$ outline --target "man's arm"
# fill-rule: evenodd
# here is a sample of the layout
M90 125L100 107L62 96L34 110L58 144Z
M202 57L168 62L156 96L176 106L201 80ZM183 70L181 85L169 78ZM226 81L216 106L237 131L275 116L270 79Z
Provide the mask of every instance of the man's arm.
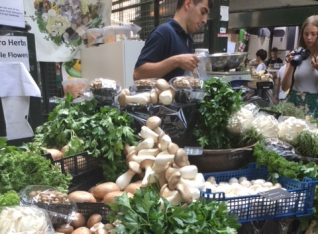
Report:
M170 57L162 61L156 63L152 63L148 62L136 68L135 68L133 76L134 80L138 80L148 78L161 78L173 70L177 68L182 68L180 69L192 71L198 66L199 58L193 54L180 54L182 55L178 55Z

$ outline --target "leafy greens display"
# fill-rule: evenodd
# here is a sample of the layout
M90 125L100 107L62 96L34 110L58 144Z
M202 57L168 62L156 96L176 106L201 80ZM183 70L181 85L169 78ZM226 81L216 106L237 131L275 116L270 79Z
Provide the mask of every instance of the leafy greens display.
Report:
M50 114L46 123L36 129L36 135L34 139L39 145L50 148L53 147L61 148L67 144L69 148L65 151L64 156L73 155L80 152L88 151L92 156L102 158L106 168L113 169L107 179L112 181L119 176L122 170L120 169L108 166L114 161L122 161L122 151L126 143L130 145L135 145L137 137L130 126L133 119L125 113L121 114L117 108L105 107L98 108L96 100L86 101L76 104L72 104L73 98L69 94L66 99L60 102ZM126 167L124 163L118 166Z
M72 178L69 174L66 175L62 174L57 166L52 167L51 162L40 155L40 152L26 152L22 149L12 146L6 146L6 139L0 138L0 194L6 193L11 190L18 192L22 189L29 185L48 185L56 188L64 192L68 191L68 187Z
M116 203L110 205L111 211L108 217L112 223L113 222L119 219L121 224L119 226L116 230L118 234L124 234L128 233L133 234L162 234L166 233L173 234L193 234L197 233L204 234L213 234L222 233L233 234L237 233L236 229L240 226L236 217L232 215L228 215L228 211L226 203L219 203L213 200L210 201L200 200L185 207L181 206L171 206L168 201L162 198L164 203L164 210L160 202L159 192L151 186L139 189L136 193L130 200L125 192L121 197L115 198Z

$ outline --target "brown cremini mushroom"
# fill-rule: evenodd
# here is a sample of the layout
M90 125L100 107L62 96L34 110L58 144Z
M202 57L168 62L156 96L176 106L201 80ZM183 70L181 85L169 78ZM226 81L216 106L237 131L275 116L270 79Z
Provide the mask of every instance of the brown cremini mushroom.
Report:
M189 161L188 160L188 156L183 148L179 148L176 153L175 156L174 161L177 166L181 168L182 167L189 165L190 165Z

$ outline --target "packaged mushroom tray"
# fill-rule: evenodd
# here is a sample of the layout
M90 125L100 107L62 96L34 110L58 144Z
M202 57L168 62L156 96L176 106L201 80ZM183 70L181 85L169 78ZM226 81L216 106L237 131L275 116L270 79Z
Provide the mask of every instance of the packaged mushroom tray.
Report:
M150 91L138 92L131 91L127 89L123 89L120 93L118 97L118 101L120 106L123 107L127 105L137 105L144 106L152 104L153 105L161 104L164 105L170 105L174 100L175 95L175 91L169 84L165 79L157 79L155 82L154 86Z
M143 79L134 81L134 87L133 85L132 90L135 90L137 92L141 92L150 91L155 88L155 86L157 79L151 78L153 79Z
M121 86L115 81L110 79L100 78L95 78L90 84L90 88L93 94L95 99L102 105L112 105L114 102L114 98L121 90Z
M185 76L179 76L181 77L176 77L170 80L170 84L175 90L175 101L178 103L187 103L196 101L201 100L205 97L206 94L202 89L203 80L201 80L197 78Z
M75 202L71 201L71 200L67 194L59 191L53 187L41 185L30 185L20 191L20 200L21 204L26 205L33 205L43 209L47 211L52 223L54 226L58 225L69 224L72 220L77 210Z

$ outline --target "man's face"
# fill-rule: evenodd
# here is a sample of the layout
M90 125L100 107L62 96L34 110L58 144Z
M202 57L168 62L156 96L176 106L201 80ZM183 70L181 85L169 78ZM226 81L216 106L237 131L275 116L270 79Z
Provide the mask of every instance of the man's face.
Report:
M277 57L277 52L271 52L271 58L276 59Z
M197 31L201 28L201 26L207 23L207 20L208 14L210 10L209 9L208 0L204 0L202 1L196 5L195 6L192 0L191 1L189 7L189 16L187 24L187 30L189 34L191 34Z

